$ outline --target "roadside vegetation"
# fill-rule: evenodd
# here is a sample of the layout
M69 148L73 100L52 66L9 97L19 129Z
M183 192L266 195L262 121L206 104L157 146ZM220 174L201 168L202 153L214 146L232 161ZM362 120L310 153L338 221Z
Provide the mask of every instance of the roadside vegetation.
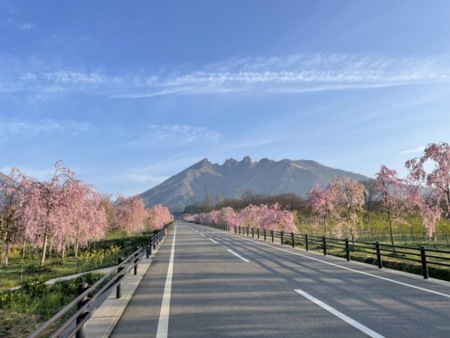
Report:
M143 201L139 196L124 197L120 196L114 200L108 195L101 195L93 187L77 179L75 173L58 161L55 166L54 175L47 181L40 181L26 175L16 168L12 169L10 175L0 177L0 337L23 337L52 316L77 296L78 284L82 282L93 283L103 275L94 272L101 268L117 265L119 257L127 257L139 247L143 247L150 233L161 229L167 224L173 221L173 216L166 207L158 204L146 209ZM72 275L73 279L49 283L49 280ZM73 276L84 272L82 276Z
M20 249L13 249L10 256L10 263L8 267L3 266L0 270L0 337L22 337L27 335L69 303L78 295L78 285L83 282L92 284L104 275L94 270L117 265L119 257L126 257L135 251L137 246L144 247L149 234L134 235L130 237L117 234L102 241L92 243L90 248L82 249L77 258L70 251L63 261L58 254L50 254L44 266L39 266L39 255L30 248L24 256ZM47 281L60 277L81 274L80 276L66 280L57 280L52 283Z
M356 241L378 242L390 245L395 254L384 260L385 264L405 270L416 270L416 264L400 263L395 256L396 247L401 245L446 250L450 248L450 146L446 143L426 145L422 156L409 160L404 164L408 172L407 178L399 178L396 171L382 165L375 179L358 182L347 177L334 177L327 186L316 185L310 189L306 199L292 194L286 194L275 196L265 196L246 192L238 199L223 199L217 195L215 205L211 201L211 197L206 194L204 202L186 207L186 220L207 224L226 224L232 227L236 226L297 233ZM370 262L373 258L355 252L354 259ZM429 269L439 272L433 275L448 276L448 268L433 268ZM288 217L287 212L293 217Z

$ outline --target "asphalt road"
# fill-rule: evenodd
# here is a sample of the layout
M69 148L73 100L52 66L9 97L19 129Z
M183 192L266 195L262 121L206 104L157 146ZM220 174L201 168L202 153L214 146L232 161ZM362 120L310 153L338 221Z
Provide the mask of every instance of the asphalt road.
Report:
M174 231L169 235L114 330L111 337L368 337L450 337L450 287L448 283L434 280L424 280L419 276L409 275L358 263L321 255L244 237L197 225L178 221Z

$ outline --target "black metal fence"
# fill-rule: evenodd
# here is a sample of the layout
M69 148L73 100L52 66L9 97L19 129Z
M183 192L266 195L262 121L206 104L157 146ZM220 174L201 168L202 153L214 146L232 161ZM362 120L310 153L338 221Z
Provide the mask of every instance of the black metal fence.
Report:
M450 268L450 251L441 250L426 248L423 246L418 247L393 245L377 242L353 241L346 239L331 238L323 236L313 236L306 234L298 234L255 228L221 225L212 225L211 227L249 237L260 239L265 241L278 242L282 245L289 245L293 247L299 246L303 247L306 251L313 250L319 250L325 255L329 254L343 256L349 261L358 253L373 257L373 260L380 269L383 268L383 257L389 258L390 261L409 262L410 265L414 265L421 269L421 273L424 279L429 279L429 266Z
M117 267L92 285L85 283L80 284L78 290L79 296L30 334L27 338L32 338L41 337L44 333L47 334L50 329L59 323L59 321L76 307L77 311L59 326L49 337L73 337L74 335L78 338L85 338L85 325L87 321L106 298L104 292L110 292L112 288L116 287L116 299L122 298L122 278L133 269L135 275L137 275L138 263L143 257L145 252L148 259L152 252L167 233L167 226L154 235L148 238L146 248L136 248L135 252L126 258L119 258Z

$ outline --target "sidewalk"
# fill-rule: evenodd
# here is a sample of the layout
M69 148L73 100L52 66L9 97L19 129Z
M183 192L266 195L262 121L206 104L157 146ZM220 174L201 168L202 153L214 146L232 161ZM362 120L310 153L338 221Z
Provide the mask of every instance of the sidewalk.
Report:
M165 236L155 250L152 250L152 255L148 259L144 257L138 264L137 275L134 275L132 269L122 280L122 297L119 299L116 298L116 288L112 288L109 295L95 311L89 320L87 321L85 330L86 338L105 338L109 337L129 302L139 284L149 268L155 256L164 242L166 237Z

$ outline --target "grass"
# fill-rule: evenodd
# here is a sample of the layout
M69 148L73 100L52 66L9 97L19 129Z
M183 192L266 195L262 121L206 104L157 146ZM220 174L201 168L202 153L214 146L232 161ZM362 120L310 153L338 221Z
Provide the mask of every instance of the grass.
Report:
M84 282L91 284L101 278L101 274L88 273L82 276L66 281L61 281L49 286L46 281L55 278L94 270L105 267L116 265L119 257L127 257L135 251L137 247L145 246L148 235L141 235L130 237L124 237L116 234L102 241L92 244L90 248L79 252L78 258L68 254L64 259L55 254L49 255L44 266L39 267L39 255L31 249L26 250L24 259L20 249L14 249L9 260L9 267L0 267L0 337L23 337L27 335L73 300L78 294L78 284ZM13 291L8 290L16 286L21 287Z
M50 286L46 284L44 280L37 278L29 278L24 281L21 289L14 291L6 291L0 292L0 314L4 314L0 317L0 337L24 337L33 331L42 323L53 316L63 307L72 301L78 294L78 284L84 282L91 284L101 278L102 274L91 274L89 273L71 280L60 281ZM66 316L61 319L62 322L72 315L76 310L74 307Z
M410 247L416 250L398 248L396 253L383 252L382 261L383 268L389 268L422 276L423 272L418 249L418 245ZM429 277L443 280L450 281L450 267L441 266L432 264L432 262L441 262L445 260L448 265L450 262L450 254L438 253L433 253L429 252L427 255ZM377 261L376 254L374 249L368 249L353 247L350 241L350 260L357 261L377 266ZM344 246L327 246L327 255L338 256L336 257L346 258L346 254ZM323 252L323 247L316 243L309 243L309 251ZM447 245L438 245L434 244L428 246L428 249L441 250L449 251ZM295 246L305 248L305 243L296 241ZM286 239L285 244L290 246L292 242Z
M21 249L14 249L10 257L8 267L0 266L0 291L12 288L20 285L25 280L30 277L38 277L46 280L69 275L85 272L116 265L119 257L126 257L136 250L136 246L145 246L148 235L140 235L126 238L117 236L92 244L90 250L80 251L78 259L71 255L67 256L63 259L57 255L48 255L45 266L39 267L39 255L30 249L26 251L25 259L22 260Z

